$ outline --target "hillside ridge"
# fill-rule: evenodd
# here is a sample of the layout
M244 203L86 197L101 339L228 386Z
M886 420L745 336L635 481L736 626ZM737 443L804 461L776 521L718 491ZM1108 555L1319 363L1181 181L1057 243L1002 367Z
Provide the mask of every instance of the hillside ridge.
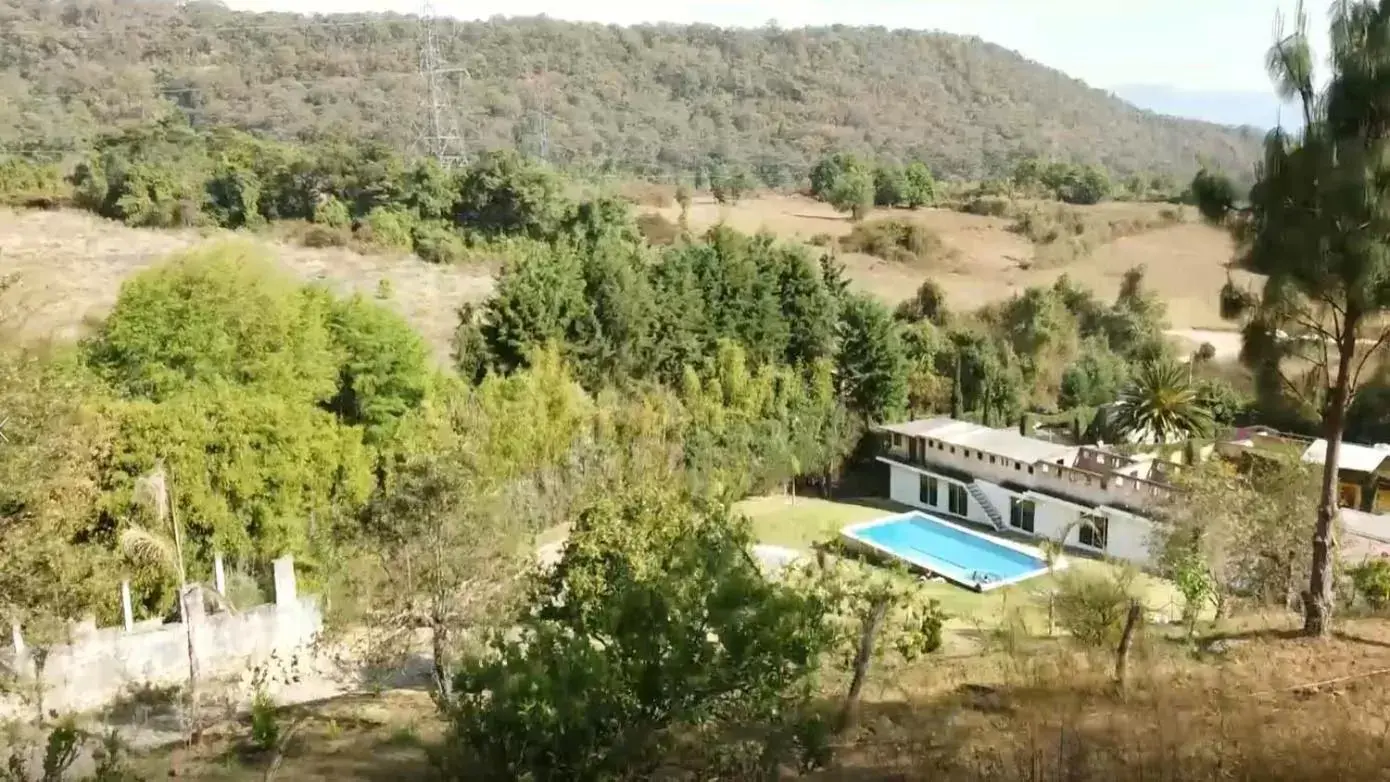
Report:
M448 89L468 151L514 145L570 168L668 178L719 165L743 165L772 187L794 185L823 153L844 149L925 160L941 175L977 178L1003 174L1024 153L1102 164L1116 173L1148 171L1188 177L1202 159L1238 173L1248 170L1258 154L1258 138L1248 131L1158 116L995 44L945 33L851 27L726 29L705 25L660 24L626 27L528 17L443 24L440 49L446 64L468 72ZM0 152L39 146L58 153L79 148L98 131L178 106L200 123L228 124L278 137L368 136L407 150L416 136L425 93L418 67L418 18L387 14L320 15L236 12L212 3L191 3L182 10L166 2L0 0L0 107Z

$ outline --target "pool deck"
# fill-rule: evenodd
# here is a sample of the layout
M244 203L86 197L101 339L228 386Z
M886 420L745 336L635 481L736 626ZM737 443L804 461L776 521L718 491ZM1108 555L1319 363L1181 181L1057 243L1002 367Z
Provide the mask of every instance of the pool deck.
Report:
M1046 564L1046 558L1040 549L973 529L946 519L936 514L918 510L914 510L849 525L841 529L840 536L858 545L940 576L961 586L977 592L985 592L1019 583L1045 574L1066 568L1068 564L1065 557L1059 557L1050 569ZM1041 568L1011 577L989 582L977 582L969 578L970 574L962 570L951 568L955 573L946 573L939 565L926 562L861 537L858 533L863 529L912 520L926 518L936 523L997 546L1015 551L1036 559L1043 564Z

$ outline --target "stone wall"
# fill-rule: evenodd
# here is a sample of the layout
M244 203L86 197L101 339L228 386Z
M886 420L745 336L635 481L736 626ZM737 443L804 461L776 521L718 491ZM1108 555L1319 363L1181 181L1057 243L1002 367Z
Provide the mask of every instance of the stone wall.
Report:
M90 621L73 625L70 644L49 648L41 668L36 666L35 651L26 644L20 626L13 629L12 647L1 658L25 683L25 692L33 692L35 672L40 672L45 709L62 713L98 710L125 693L144 686L163 687L186 684L189 674L188 636L183 623L163 623L158 620L135 622L130 617L128 595L123 595L127 608L125 626L98 628ZM322 628L322 616L316 598L298 596L293 561L288 557L275 561L275 603L234 611L207 612L197 591L188 599L194 649L201 680L240 675L275 656L281 659L310 648ZM0 698L0 715L23 713L26 704L14 698Z

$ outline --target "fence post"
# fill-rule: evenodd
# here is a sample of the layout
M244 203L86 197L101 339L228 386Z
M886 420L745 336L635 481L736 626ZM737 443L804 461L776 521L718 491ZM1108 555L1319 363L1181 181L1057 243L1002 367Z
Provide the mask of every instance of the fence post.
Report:
M294 607L297 603L297 588L293 556L286 555L273 562L274 574L275 600L277 607Z
M133 614L130 584L128 580L123 580L121 584L121 597L124 625L127 633L133 632Z
M226 597L226 584L223 557L221 552L214 552L214 584L216 592L221 596Z

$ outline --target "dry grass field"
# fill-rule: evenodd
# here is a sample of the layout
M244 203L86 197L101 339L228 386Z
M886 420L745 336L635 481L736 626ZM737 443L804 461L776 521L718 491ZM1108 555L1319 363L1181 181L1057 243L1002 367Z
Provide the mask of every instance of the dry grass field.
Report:
M1189 213L1181 223L1120 238L1097 246L1090 254L1067 263L1043 268L1033 262L1035 249L1028 238L1011 230L1014 219L967 214L943 209L877 210L867 220L885 217L916 220L935 232L954 253L936 269L919 268L864 255L843 253L839 256L855 285L892 303L909 296L928 275L942 286L953 309L968 309L1009 297L1031 286L1048 285L1063 273L1108 300L1115 296L1124 273L1138 264L1146 265L1149 283L1167 301L1173 328L1228 329L1218 315L1218 292L1225 279L1233 247L1227 234L1200 223ZM823 203L797 196L768 195L724 207L708 199L697 199L691 206L689 220L692 231L700 231L722 220L738 230L753 232L765 229L787 238L808 242L819 233L837 238L850 233L850 220ZM1107 220L1154 221L1167 205L1143 203L1108 203L1078 209L1084 216ZM675 206L653 210L675 222L681 210ZM1236 271L1237 280L1250 280L1250 275Z
M63 340L81 336L87 323L105 313L114 304L122 280L174 252L209 239L237 235L230 232L162 231L135 229L85 213L70 211L15 211L0 209L0 275L18 273L20 281L0 305L19 314L21 335L33 339L52 338ZM449 339L457 323L456 310L464 302L483 298L491 289L491 278L484 268L434 266L409 255L365 255L339 248L309 249L258 238L291 272L307 280L320 280L340 291L375 295L382 280L389 280L393 304L428 340L438 355L447 356Z
M1225 280L1231 249L1228 237L1191 219L1098 244L1087 253L1063 263L1035 264L1033 243L1025 236L1010 229L1015 220L939 209L878 210L870 219L890 216L919 222L940 237L948 257L933 264L906 264L855 253L839 253L854 285L891 303L907 298L928 275L944 288L954 309L969 309L1010 296L1030 286L1049 284L1063 273L1107 299L1114 297L1125 270L1144 263L1150 283L1167 302L1174 329L1222 329L1216 294ZM0 274L19 273L20 283L0 305L23 313L22 333L31 339L75 337L113 304L123 278L180 249L228 232L135 230L85 213L0 210ZM323 280L339 290L374 294L382 280L390 280L394 304L428 339L439 355L446 356L458 306L485 297L492 287L489 272L483 266L447 267L428 264L408 255L364 255L342 248L309 249L259 238L291 271L304 278ZM766 195L725 208L704 197L692 204L689 227L698 232L722 220L742 231L769 230L787 239L808 242L821 233L836 239L850 233L851 222L822 203L796 196ZM1087 222L1126 221L1151 225L1165 205L1113 203L1084 208L1080 214ZM678 207L646 208L676 221Z

